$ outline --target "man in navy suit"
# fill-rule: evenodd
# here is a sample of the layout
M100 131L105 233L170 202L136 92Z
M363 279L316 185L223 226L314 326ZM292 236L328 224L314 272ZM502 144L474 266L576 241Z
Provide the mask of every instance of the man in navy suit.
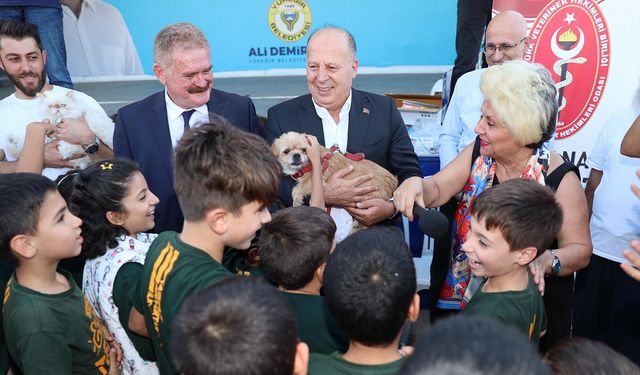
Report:
M166 89L142 100L119 109L114 135L114 151L116 156L130 159L138 162L147 181L150 190L159 197L160 201L155 210L155 232L169 230L180 231L183 223L183 216L173 188L173 176L172 169L173 149L186 130L199 124L209 122L210 114L222 116L243 130L264 136L264 132L259 122L253 103L249 98L212 89L213 78L209 43L200 29L190 23L177 23L166 27L157 34L154 44L154 73Z
M320 144L327 146L338 145L341 151L353 153L363 152L366 158L375 162L399 177L399 183L410 177L422 175L418 160L403 121L393 99L386 97L353 89L352 82L357 73L358 63L354 38L348 31L334 26L320 29L311 35L307 44L307 81L310 93L290 100L273 107L268 111L267 141L271 142L282 134L291 131L302 132L316 136ZM333 207L331 213L339 226L348 230L351 216L367 226L391 218L395 212L394 203L380 199L371 199L368 195L376 189L367 183L370 177L349 178L349 168L338 172L328 180L324 189L326 204ZM291 195L292 181L282 179L281 198L286 205L291 205ZM345 236L338 233L337 238Z

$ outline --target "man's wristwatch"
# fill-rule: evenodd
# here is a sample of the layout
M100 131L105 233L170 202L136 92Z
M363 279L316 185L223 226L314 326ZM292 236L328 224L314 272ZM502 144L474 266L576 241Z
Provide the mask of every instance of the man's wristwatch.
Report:
M560 272L561 268L561 263L559 257L556 255L555 250L550 250L551 253L553 257L552 263L551 272L552 275L556 275Z
M396 218L400 212L400 211L395 208L394 198L392 197L387 201L389 202L393 204L394 204L394 212L392 216L385 220L391 220Z
M90 154L94 154L98 151L100 143L98 138L96 135L96 138L95 142L89 145L84 149L85 153Z

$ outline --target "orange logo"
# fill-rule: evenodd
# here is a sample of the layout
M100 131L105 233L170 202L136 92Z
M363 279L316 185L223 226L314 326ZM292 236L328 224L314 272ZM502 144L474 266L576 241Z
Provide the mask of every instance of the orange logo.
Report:
M558 0L550 3L541 10L530 31L531 43L523 59L544 65L550 71L558 90L559 115L556 130L556 139L564 139L576 133L588 123L599 103L606 85L610 61L610 42L607 24L600 9L595 1L585 0Z

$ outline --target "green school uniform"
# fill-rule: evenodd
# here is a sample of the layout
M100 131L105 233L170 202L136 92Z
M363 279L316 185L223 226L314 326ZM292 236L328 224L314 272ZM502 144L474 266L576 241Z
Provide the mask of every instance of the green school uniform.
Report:
M174 319L185 299L206 287L233 276L226 268L205 252L181 241L177 232L164 232L155 239L149 248L136 294L132 298L132 302L138 311L144 314L146 323L156 355L156 362L161 374L179 374L172 362L170 353L171 326Z
M337 351L342 353L347 350L349 341L348 337L344 331L335 320L329 309L323 296L283 292L286 299L296 318L298 334L298 338L308 345L311 353L329 354Z
M358 375L393 375L397 374L406 359L404 357L390 363L379 365L362 365L348 362L344 360L341 354L337 353L333 353L329 355L319 354L311 354L309 364L309 375Z
M526 334L530 341L537 345L540 338L540 333L546 329L546 316L544 310L544 302L542 297L533 281L531 274L529 272L529 282L527 288L521 291L513 291L489 293L482 292L482 288L486 280L482 284L475 293L466 307L462 310L461 314L466 315L475 315L492 317L508 325L514 326Z
M3 323L7 347L16 364L24 374L106 374L109 369L108 345L103 335L102 326L89 302L68 272L58 269L68 280L71 286L70 290L57 294L44 294L22 286L16 282L15 273L10 279L5 292L3 306Z

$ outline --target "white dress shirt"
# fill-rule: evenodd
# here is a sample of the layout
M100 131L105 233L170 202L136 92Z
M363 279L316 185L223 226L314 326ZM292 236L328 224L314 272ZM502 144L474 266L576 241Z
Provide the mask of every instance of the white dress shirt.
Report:
M313 102L317 115L321 118L322 122L325 143L325 147L329 148L334 145L338 145L339 149L344 153L346 152L348 139L349 115L351 105L352 97L351 92L339 113L339 121L337 125L329 111ZM353 222L353 218L344 208L332 207L330 213L337 226L336 237L338 243L348 236L351 230Z
M442 169L450 162L468 145L474 141L477 135L474 130L481 116L481 108L483 101L483 97L479 85L481 76L485 69L480 69L469 72L460 77L457 82L454 92L447 109L439 138L440 148L439 147L440 169Z
M209 116L207 104L194 108L184 109L175 104L168 95L166 88L165 91L165 98L167 113L167 117L172 145L174 149L177 143L184 133L184 122L182 112L193 109L197 112L193 113L189 121L190 127L194 127L201 124L209 122Z
M100 0L83 0L79 18L77 18L71 9L64 5L62 5L64 36L67 58L67 67L71 76L87 76L91 77L104 76L144 75L144 72L137 51L123 18L120 13L115 7Z

